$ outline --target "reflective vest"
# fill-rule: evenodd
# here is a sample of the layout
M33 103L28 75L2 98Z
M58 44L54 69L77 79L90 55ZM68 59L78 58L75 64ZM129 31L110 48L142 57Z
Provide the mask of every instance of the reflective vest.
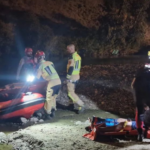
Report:
M48 61L42 61L40 65L39 70L40 71L42 72L42 77L46 80L60 79L59 78L59 76L56 71L52 62Z
M150 58L150 51L148 51L148 55Z
M72 54L72 58L74 61L74 68L72 74L73 75L78 75L80 73L81 65L81 58L78 54L77 52L76 52ZM70 65L68 62L67 68L67 72L68 72Z

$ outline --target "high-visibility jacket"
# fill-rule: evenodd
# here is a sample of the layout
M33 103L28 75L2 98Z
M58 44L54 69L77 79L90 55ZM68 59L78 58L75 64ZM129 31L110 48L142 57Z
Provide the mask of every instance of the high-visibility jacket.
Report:
M148 51L148 55L150 58L150 51Z
M50 81L56 79L60 79L59 76L54 67L54 64L52 62L43 60L42 62L41 60L41 62L38 69L37 74L37 78L39 79L42 75L43 79L44 79L48 81Z
M76 80L80 79L79 78L80 71L81 67L81 58L77 52L74 53L69 57L67 67L67 79Z

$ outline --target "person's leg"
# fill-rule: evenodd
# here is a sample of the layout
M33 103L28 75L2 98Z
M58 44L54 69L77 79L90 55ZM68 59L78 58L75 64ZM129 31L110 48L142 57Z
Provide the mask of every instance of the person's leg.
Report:
M57 110L56 107L56 99L60 90L61 86L62 85L57 85L53 87L52 86L53 91L52 100L52 107L50 116L53 117L55 116L55 111Z
M134 94L135 94L136 109L136 113L135 118L138 134L138 141L142 141L143 139L143 120L144 106L144 101L145 101L142 89L138 88L136 89Z
M75 92L75 84L70 82L68 83L67 84L68 95L69 97L73 102L73 103L77 105L79 111L83 106L84 108L84 104L81 100L77 95Z
M135 118L136 122L137 129L138 133L138 141L142 141L143 139L143 124L144 126L143 119L143 108L142 107L144 106L140 105L137 105L136 116Z
M106 117L105 122L106 126L114 126L118 124L120 123L117 121L119 119L107 118ZM126 121L121 121L124 122Z
M145 93L147 93L146 101L145 99L144 112L145 110L144 114L144 118L143 116L144 120L143 118L144 122L144 129L145 127L144 133L144 137L147 138L147 133L150 126L150 116L149 118L150 114L150 109L149 111L150 105L150 95L149 91Z
M130 121L133 123L131 124L132 130L133 130L137 129L136 122L137 121Z
M150 110L146 110L144 114L144 125L145 129L144 133L144 137L147 137L147 132L150 126Z
M44 105L44 109L46 113L47 117L50 116L53 104L53 95L52 97L53 93L53 90L51 86L50 81L47 86L46 99L46 101ZM50 119L50 118L49 117L49 119Z

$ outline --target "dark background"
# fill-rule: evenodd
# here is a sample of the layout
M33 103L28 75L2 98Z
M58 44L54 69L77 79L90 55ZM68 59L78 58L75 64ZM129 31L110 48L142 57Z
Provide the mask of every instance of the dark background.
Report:
M134 55L147 55L147 52L150 48L150 7L149 8L150 2L147 0L112 0L114 1L106 0L77 0L75 1L69 0L17 0L13 1L9 0L4 1L0 0L0 71L0 78L1 84L14 80L19 62L24 55L24 51L25 47L29 47L33 48L35 54L36 50L41 50L45 51L47 59L53 61L57 69L60 74L65 72L67 59L66 48L67 44L74 43L78 52L85 57L83 64L90 64L123 60L121 59L113 60L108 59L100 60L98 59L114 57L112 54L113 50L119 50L118 57L122 57ZM141 56L136 59L143 59ZM135 58L129 58L134 61Z

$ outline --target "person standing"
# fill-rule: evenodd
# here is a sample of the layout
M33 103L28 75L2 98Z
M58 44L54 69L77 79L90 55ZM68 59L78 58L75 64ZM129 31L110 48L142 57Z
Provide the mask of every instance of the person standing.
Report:
M138 69L137 73L134 78L131 84L131 88L133 88L134 97L136 106L136 114L135 118L137 127L138 135L138 141L142 141L144 137L143 126L144 122L144 115L145 111L144 107L146 106L150 107L150 64L149 62L144 65L146 66L144 66L139 69ZM145 125L146 131L145 129L145 134L149 126L146 126L147 123ZM146 120L145 121L147 122Z
M68 59L67 70L67 74L65 83L67 84L67 89L69 98L71 99L74 106L77 111L78 114L84 111L84 104L80 98L79 98L75 92L75 89L76 85L80 78L81 61L81 57L79 55L75 50L75 45L73 44L71 44L67 46L67 51L70 55Z
M26 76L26 75L34 72L35 64L32 53L33 53L33 52L32 48L25 48L25 56L21 59L17 70L17 74L16 78L17 80L21 79L21 73L25 78Z

